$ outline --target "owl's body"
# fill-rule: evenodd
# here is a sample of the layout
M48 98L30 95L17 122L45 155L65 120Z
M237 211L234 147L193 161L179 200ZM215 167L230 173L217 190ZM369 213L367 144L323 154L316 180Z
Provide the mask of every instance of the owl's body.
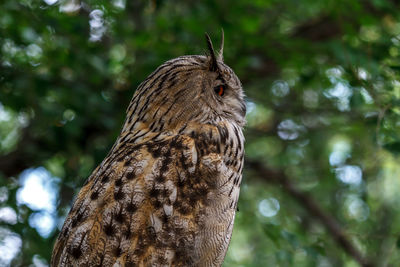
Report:
M232 70L214 56L214 51L210 45L211 56L187 56L168 61L151 74L138 88L127 110L127 117L120 136L109 154L88 179L78 196L65 222L53 252L52 266L220 266L224 258L231 236L242 174L244 151L242 129L244 124L245 106L240 82ZM222 85L223 93L216 91Z

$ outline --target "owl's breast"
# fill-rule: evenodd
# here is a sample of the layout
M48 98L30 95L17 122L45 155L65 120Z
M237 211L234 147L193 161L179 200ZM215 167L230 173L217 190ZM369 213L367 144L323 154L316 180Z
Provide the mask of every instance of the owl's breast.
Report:
M97 168L79 194L66 220L55 247L52 262L53 266L88 265L112 266L116 263L129 266L219 266L222 262L230 240L239 191L239 184L241 179L240 162L235 162L231 157L241 153L234 140L229 135L224 142L219 142L218 128L214 128L212 133L196 135L179 135L159 140L152 140L139 144L122 144Z

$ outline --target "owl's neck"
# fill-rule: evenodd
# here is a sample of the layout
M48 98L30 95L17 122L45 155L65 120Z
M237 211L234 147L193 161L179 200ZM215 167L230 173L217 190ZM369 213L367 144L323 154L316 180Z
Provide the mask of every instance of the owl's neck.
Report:
M184 123L166 124L164 122L154 123L148 123L144 120L141 120L136 114L129 119L126 120L123 128L112 150L114 150L125 145L137 145L149 142L155 142L164 140L179 135L186 135L196 139L199 137L207 142L217 142L222 144L231 143L243 148L243 135L241 126L225 120L223 121L215 121L204 123L193 121Z

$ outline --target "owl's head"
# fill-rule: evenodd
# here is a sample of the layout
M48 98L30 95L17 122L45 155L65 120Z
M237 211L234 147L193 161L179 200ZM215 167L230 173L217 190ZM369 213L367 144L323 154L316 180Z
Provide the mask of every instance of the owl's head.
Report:
M206 38L209 54L205 56L201 55L182 56L168 61L161 65L140 84L127 110L128 116L123 130L134 130L138 123L144 123L153 131L171 131L191 122L203 124L232 123L241 127L244 126L246 109L241 82L230 67L223 62L223 34L219 53L215 53L212 43L207 33Z

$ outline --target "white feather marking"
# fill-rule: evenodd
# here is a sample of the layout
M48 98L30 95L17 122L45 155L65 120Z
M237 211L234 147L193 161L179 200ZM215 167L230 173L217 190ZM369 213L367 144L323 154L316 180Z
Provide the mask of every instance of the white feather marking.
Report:
M186 159L187 158L191 158L192 160L192 164L193 166L188 168L188 172L192 174L193 173L195 172L197 159L197 152L194 145L192 145L190 150L185 150L183 153Z
M171 194L170 194L169 198L172 204L173 203L176 201L177 193L177 189L178 188L174 187Z
M170 203L174 203L176 201L177 193L177 189L173 182L171 180L167 180L165 183L165 188L169 193L170 191L169 200L172 202Z
M173 206L171 205L164 204L163 206L164 212L167 216L171 216L173 211Z
M156 215L152 214L150 216L151 223L156 233L159 232L162 228L162 223L161 221Z
M138 161L133 164L133 169L135 173L136 176L141 175L146 168L148 163L147 160L140 160L142 161Z
M173 250L169 249L168 248L165 252L165 257L168 262L171 263L173 258L174 258L175 254L175 252Z

